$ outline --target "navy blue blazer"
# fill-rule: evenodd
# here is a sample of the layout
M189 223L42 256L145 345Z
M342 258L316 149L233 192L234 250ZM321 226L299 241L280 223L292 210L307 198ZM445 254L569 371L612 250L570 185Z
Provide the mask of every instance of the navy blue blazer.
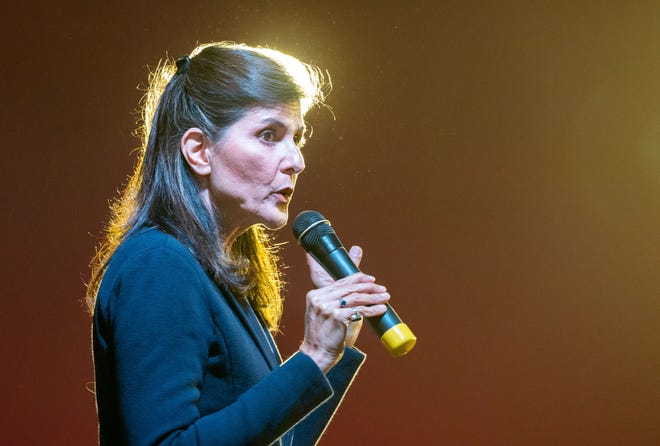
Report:
M216 286L190 252L176 238L149 227L125 241L111 259L98 293L93 325L93 341L96 381L96 396L99 421L99 440L101 445L312 445L317 442L365 358L361 352L347 347L342 360L325 376L308 355L298 352L283 363L272 338L246 301Z

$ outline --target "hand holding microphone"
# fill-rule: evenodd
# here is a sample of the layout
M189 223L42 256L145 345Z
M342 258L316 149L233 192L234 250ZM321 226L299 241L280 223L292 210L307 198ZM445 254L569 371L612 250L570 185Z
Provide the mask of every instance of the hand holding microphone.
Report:
M293 232L300 245L323 267L333 279L338 280L360 271L347 252L329 223L321 214L315 211L304 211L297 216L293 224ZM387 310L384 315L371 317L366 319L379 336L387 350L395 357L403 356L413 348L417 339L407 325L403 323L392 307L386 303Z

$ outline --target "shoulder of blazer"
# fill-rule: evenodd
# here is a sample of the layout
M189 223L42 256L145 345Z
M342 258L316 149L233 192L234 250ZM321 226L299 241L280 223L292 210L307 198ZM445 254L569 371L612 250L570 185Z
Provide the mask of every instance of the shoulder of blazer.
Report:
M155 227L145 227L122 242L115 254L120 256L126 252L131 251L131 252L162 248L176 252L190 258L191 260L195 260L195 256L185 245L172 235L166 233Z

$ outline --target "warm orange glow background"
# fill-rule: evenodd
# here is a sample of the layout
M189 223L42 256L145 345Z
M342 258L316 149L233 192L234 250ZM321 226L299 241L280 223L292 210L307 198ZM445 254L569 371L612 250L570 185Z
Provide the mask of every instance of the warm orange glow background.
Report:
M442 445L660 445L660 7L650 2L613 6L614 2L467 2L328 2L312 7L306 2L160 2L153 10L137 2L56 2L3 13L1 65L3 158L2 193L3 272L0 313L3 445L92 444L97 440L93 396L85 388L93 380L88 319L80 303L96 238L108 216L107 203L128 175L133 161L135 110L147 72L166 53L175 58L189 51L197 41L226 40L269 45L328 69L335 87L329 98L337 120L325 111L309 115L315 133L306 150L307 166L291 212L315 208L330 218L345 244L360 243L367 254L362 268L388 285L398 312L419 337L419 344L407 357L391 360L367 329L359 342L370 357L321 444ZM290 242L284 251L289 283L283 332L278 341L285 356L293 352L301 338L305 289L309 286L301 250ZM290 228L284 229L280 240L291 240Z

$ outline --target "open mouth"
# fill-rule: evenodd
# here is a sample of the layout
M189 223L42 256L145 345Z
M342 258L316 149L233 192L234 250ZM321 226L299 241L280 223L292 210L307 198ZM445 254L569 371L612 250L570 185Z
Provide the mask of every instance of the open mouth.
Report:
M293 189L291 188L284 188L275 192L275 196L276 195L281 197L283 201L288 202L293 194Z

